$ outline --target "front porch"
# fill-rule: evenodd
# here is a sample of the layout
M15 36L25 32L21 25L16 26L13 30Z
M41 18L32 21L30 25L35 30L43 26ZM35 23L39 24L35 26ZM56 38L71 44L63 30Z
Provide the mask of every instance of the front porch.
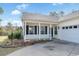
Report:
M48 40L46 39L52 40L52 38L56 38L57 34L57 25L54 23L47 22L43 22L29 21L25 21L23 24L23 29L24 41L28 40L26 39L35 40Z

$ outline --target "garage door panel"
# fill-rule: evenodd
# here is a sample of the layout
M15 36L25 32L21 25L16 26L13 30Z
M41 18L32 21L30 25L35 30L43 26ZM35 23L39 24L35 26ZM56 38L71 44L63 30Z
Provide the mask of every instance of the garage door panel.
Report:
M77 29L74 28L72 29L62 29L60 32L59 30L59 34L61 38L61 39L73 42L79 43L79 28L75 28Z

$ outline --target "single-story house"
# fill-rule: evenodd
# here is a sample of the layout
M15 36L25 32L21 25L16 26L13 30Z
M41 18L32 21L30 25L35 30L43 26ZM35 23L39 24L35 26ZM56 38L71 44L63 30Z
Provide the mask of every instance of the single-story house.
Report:
M79 11L75 11L62 17L58 17L47 15L38 14L34 13L29 13L27 12L23 13L22 17L23 31L24 41L28 40L26 39L33 40L42 40L40 39L46 40L47 39L52 40L52 38L57 38L58 39L65 40L73 42L79 43Z

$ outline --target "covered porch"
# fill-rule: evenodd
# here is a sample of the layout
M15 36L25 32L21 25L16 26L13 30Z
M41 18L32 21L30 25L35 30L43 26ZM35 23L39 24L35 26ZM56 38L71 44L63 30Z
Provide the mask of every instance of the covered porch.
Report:
M23 31L24 41L29 40L27 39L32 40L52 40L52 38L56 38L57 34L57 28L58 30L57 25L57 23L47 22L45 22L41 21L43 22L37 21L24 21L23 26Z

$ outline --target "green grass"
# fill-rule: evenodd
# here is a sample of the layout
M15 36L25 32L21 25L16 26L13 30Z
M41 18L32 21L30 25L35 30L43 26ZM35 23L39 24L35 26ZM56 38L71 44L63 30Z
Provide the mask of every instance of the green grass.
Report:
M22 47L17 47L19 48L0 48L0 56L5 56L15 51L16 50L20 49Z
M8 38L8 36L0 36L0 45L2 45L7 44L5 43L10 41Z

